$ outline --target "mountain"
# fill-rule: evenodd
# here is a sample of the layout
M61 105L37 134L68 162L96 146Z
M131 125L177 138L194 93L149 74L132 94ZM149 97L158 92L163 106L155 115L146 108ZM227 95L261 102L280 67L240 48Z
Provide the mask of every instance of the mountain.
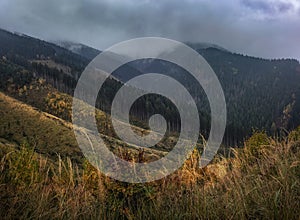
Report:
M214 45L198 44L191 45L205 58L212 67L219 79L224 91L227 104L228 120L224 143L229 146L239 145L247 136L251 134L253 129L265 130L269 133L276 134L286 129L291 130L300 124L300 66L298 60L288 59L267 60L233 53ZM0 75L1 79L0 90L9 95L11 91L24 91L24 86L29 87L32 83L42 79L49 85L61 93L72 95L78 79L81 73L85 67L97 53L95 49L81 45L77 47L70 45L64 45L70 50L57 45L27 36L12 33L4 30L0 30ZM210 110L208 101L202 89L189 74L177 66L163 61L147 59L132 62L117 69L113 74L114 78L108 79L102 89L97 101L97 107L109 114L111 104L118 89L122 87L123 83L135 76L148 72L162 72L173 77L183 84L196 100L200 111L201 127L201 132L206 138L209 132L210 120L209 114ZM177 132L180 126L178 113L175 107L166 99L157 95L150 95L139 100L132 107L132 119L134 124L146 128L148 119L151 114L162 112L168 122L170 132ZM18 92L15 92L14 97L39 108L42 98L26 96L19 96ZM55 113L66 120L70 120L70 115L61 110ZM77 51L76 53L69 50Z
M72 52L90 60L91 60L101 53L101 51L83 44L79 43L72 42L68 41L56 41L53 43L68 50ZM186 42L185 44L196 50L206 49L213 48L217 49L222 51L229 52L229 51L222 47L218 45L209 43L198 43Z
M65 137L68 141L66 142L67 147L72 146L77 146L73 134L71 121L72 119L72 96L59 91L50 84L43 77L36 77L35 73L21 66L15 64L7 60L7 58L0 58L0 90L3 92L2 96L7 95L9 97L3 98L0 108L0 113L2 118L1 125L3 125L0 136L8 140L16 143L20 145L24 141L34 146L43 139L39 146L47 146L51 152L55 147L56 151L60 147L64 148L64 142L60 140L60 135ZM107 145L115 149L126 146L126 149L138 149L142 146L136 146L133 142L129 145L123 144L115 133L112 124L110 115L98 109L95 112L98 131L100 132L104 140L107 140ZM170 136L154 146L151 151L147 151L152 153L156 151L158 155L162 154L166 151L170 150L175 142L176 136ZM48 125L45 120L40 120L41 116L37 117L33 116L37 112L41 113L49 118L54 119L68 128L69 131L59 129ZM149 132L141 127L147 127L137 120L132 123L140 126L131 126L134 131L140 135ZM52 138L56 135L55 131L60 131L56 139L46 138L44 131L48 133L54 131ZM80 113L75 117L87 115L89 106L85 105ZM14 104L18 102L9 98L10 97L18 100L24 104ZM50 74L52 69L46 69ZM49 128L43 130L44 125ZM46 76L49 82L51 78ZM23 131L21 135L19 131ZM87 123L86 128L89 128Z
M202 42L203 43L197 43L187 42L184 44L186 44L195 50L200 50L212 48L220 50L220 51L229 52L228 50L218 45L210 43L206 43Z
M67 65L72 67L74 71L81 70L90 61L82 57L52 43L33 38L26 35L17 34L4 30L0 29L0 56L4 56L9 59L21 65L25 65L26 61L38 59L51 59L58 63Z
M196 50L203 56L213 69L217 76L223 88L227 105L228 117L227 129L226 134L227 145L238 145L245 137L251 133L253 129L262 129L274 134L286 129L290 130L296 127L300 124L300 65L297 60L289 59L283 59L271 60L246 56L215 48L209 47ZM134 61L127 65L138 70L138 72L127 72L120 69L112 74L118 79L125 82L139 75L134 73L162 73L172 77L184 85L196 101L200 110L204 115L202 118L204 127L209 127L209 123L205 119L205 115L209 115L210 110L208 101L204 92L197 82L183 69L171 63L160 60L146 59Z
M101 51L98 50L88 46L84 45L85 44L76 43L68 41L56 41L58 42L53 42L56 44L76 54L80 55L85 58L89 60L91 60L97 56Z
M299 73L300 69L298 60L288 59L283 59L271 60L246 56L233 53L217 45L206 43L186 43L191 47L200 53L208 62L212 67L220 80L223 87L228 109L228 122L226 136L227 134L228 145L238 144L244 137L251 133L252 129L264 129L271 133L276 133L283 129L293 129L300 123L299 92L298 82L300 82ZM173 77L186 86L193 96L201 104L197 105L204 115L202 118L202 124L207 128L209 124L205 119L209 113L209 104L204 93L188 74L183 70L169 63L150 59L146 59L138 61L132 62L124 68L117 69L112 75L124 83L136 76L149 72L160 72ZM128 69L129 65L132 69ZM139 71L132 71L134 69Z

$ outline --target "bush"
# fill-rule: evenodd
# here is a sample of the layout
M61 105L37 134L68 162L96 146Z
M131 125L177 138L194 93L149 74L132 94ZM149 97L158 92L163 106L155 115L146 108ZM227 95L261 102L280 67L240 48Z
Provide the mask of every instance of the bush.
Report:
M244 150L245 156L257 158L261 158L260 157L265 148L269 146L270 144L270 139L265 132L261 132L255 131L253 135L246 141L245 142L244 146L245 148Z

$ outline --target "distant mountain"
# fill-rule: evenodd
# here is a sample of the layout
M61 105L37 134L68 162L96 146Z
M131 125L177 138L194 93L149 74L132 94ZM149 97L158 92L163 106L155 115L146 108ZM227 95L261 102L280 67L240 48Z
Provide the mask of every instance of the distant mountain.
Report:
M224 139L224 143L233 146L238 144L255 129L265 130L270 133L276 133L283 129L292 129L300 124L300 65L298 61L291 59L269 60L236 54L214 45L202 44L189 44L203 56L212 67L219 79L224 91L227 104L228 116L227 130ZM1 80L0 89L5 92L11 89L7 85L14 86L15 91L32 81L31 75L37 79L41 78L60 91L72 95L78 79L84 68L99 51L83 45L72 44L60 46L27 36L12 33L4 30L0 30L0 74ZM110 113L110 106L115 94L125 81L143 73L152 72L164 73L171 76L181 82L194 97L200 110L201 126L201 132L206 136L209 132L210 122L209 112L210 114L209 104L202 89L189 74L177 66L160 60L145 59L132 62L117 69L113 74L117 80L111 79L107 80L97 102L97 107ZM157 96L152 96L148 98L142 97L131 109L135 119L143 127L150 115L165 109L164 115L169 123L169 131L176 131L180 126L176 109L164 98ZM11 69L12 65L19 66L24 70L17 71Z
M205 49L213 48L226 52L231 52L226 49L222 47L215 44L207 43L196 43L186 42L187 45L196 50L200 50Z
M88 59L89 60L91 60L97 56L101 51L98 50L91 47L87 46L83 44L70 42L68 41L58 41L54 43L62 47L71 51L76 54L80 55Z
M208 47L209 48L196 49L207 61L212 67L219 79L224 91L227 105L228 117L227 130L229 145L234 145L239 143L241 139L251 133L252 129L263 129L271 133L278 132L282 129L291 129L300 124L300 65L298 61L292 59L270 60L246 56L219 49L218 48ZM127 64L139 72L125 72L120 69L114 73L115 78L125 82L139 75L134 73L161 73L173 77L184 85L192 95L196 101L201 112L209 115L210 110L208 101L202 89L194 79L183 69L171 63L159 60L147 59L135 61ZM204 120L201 124L205 127L209 126L208 122ZM237 137L232 139L231 137Z
M72 52L82 56L90 60L91 60L101 53L101 51L83 44L79 43L72 42L68 41L56 41L54 43L61 47L62 47ZM199 50L213 48L226 52L230 52L229 51L222 47L215 44L207 43L196 43L186 42L187 45L196 50Z

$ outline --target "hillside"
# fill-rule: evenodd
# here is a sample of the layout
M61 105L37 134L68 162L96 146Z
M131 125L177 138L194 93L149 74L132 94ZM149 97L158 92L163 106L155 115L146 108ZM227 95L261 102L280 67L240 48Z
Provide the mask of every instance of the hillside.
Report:
M83 57L84 57L89 60L91 60L97 56L101 51L98 50L82 44L78 43L71 42L65 41L59 41L57 42L53 42L56 44Z
M208 62L217 74L224 91L227 105L228 121L224 141L224 145L233 146L241 145L244 139L250 135L253 129L265 130L272 135L282 135L283 130L291 130L300 124L300 67L299 62L291 59L269 60L241 55L232 53L216 46L212 47L192 44ZM1 67L0 65L2 83L0 89L6 94L10 90L22 90L25 84L28 89L29 84L42 78L50 85L61 93L72 95L79 76L89 61L80 51L76 54L62 47L27 36L21 36L0 29L0 53ZM206 138L209 132L210 122L210 111L207 99L201 87L195 83L191 77L184 71L176 66L159 61L146 60L133 62L123 66L117 70L113 74L118 80L111 78L104 85L96 103L97 107L106 113L110 113L111 102L119 89L127 80L144 72L162 72L173 77L181 82L193 96L198 104L201 122L201 132ZM168 123L168 132L178 132L180 125L178 112L168 99L156 95L143 96L132 107L132 121L136 125L147 129L148 117L158 112L164 115ZM22 101L39 108L38 98L31 99L22 97ZM92 48L82 46L91 54L96 54ZM55 115L69 121L65 114ZM11 84L15 88L7 88ZM11 81L13 78L13 83L5 83Z
M50 156L56 156L59 154L77 159L82 157L80 150L77 145L72 129L71 125L52 115L40 111L7 96L0 92L0 121L1 125L0 136L1 137L19 146L23 144L28 144L36 148L35 150L40 153Z
M28 145L34 148L34 151L45 156L56 159L59 154L62 158L70 157L79 164L83 162L83 156L79 148L75 138L72 124L48 113L43 112L7 96L0 92L0 138L2 145L2 150L7 151L5 148L11 149L14 146ZM141 147L133 145L127 145L115 138L102 134L101 136L111 151L118 155L126 152L130 152L132 159L138 156ZM144 149L144 156L146 161L149 161L164 155L166 153L153 149ZM137 127L137 132L139 131Z
M218 77L224 91L227 106L228 116L227 130L225 140L226 144L232 146L236 145L251 133L252 129L258 129L265 130L272 134L280 133L282 128L290 130L296 127L300 124L300 63L295 60L269 60L245 56L214 48L207 48L197 50L207 61L211 66ZM159 60L146 59L132 62L129 65L137 69L142 73L157 72L161 72L176 79L184 85L192 95L197 102L199 110L204 116L209 114L210 110L208 101L204 92L200 85L183 69L171 63ZM114 76L124 82L129 80L138 75L132 72L125 75L121 68L113 74ZM204 127L209 128L209 121L202 117L202 123Z
M264 129L270 134L279 134L286 129L290 130L296 127L300 124L300 87L298 82L300 81L300 65L297 60L289 59L278 59L271 60L247 56L233 53L217 45L205 43L186 43L199 52L208 62L212 66L220 81L224 91L228 110L228 121L225 142L228 145L235 145L252 132L252 129ZM202 90L184 70L167 62L157 61L148 59L144 60L132 62L128 65L139 71L126 71L126 68L120 68L112 74L118 79L125 82L138 75L149 72L161 72L174 78L183 83L193 96L198 102L198 107L202 115L201 119L203 127L209 128L209 119L208 115L210 111L206 97ZM146 110L141 108L136 110L137 114ZM144 101L140 101L137 105L145 105ZM84 47L92 53L92 48ZM146 109L154 113L155 109ZM172 112L172 117L176 117L176 113ZM206 129L201 132L206 135ZM176 123L172 125L176 128Z

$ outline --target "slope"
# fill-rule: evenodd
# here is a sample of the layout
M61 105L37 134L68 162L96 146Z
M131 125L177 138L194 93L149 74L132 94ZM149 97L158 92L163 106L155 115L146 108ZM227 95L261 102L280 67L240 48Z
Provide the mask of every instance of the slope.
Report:
M73 128L72 124L48 113L42 112L37 109L16 100L0 92L0 138L2 138L2 144L8 146L19 146L23 144L28 145L35 148L36 152L49 156L53 158L60 154L63 157L69 157L81 163L83 160L83 156L78 146L73 132ZM133 145L127 145L117 139L105 135L101 135L109 149L118 155L119 153L129 152L134 157L138 155L140 147ZM145 160L151 160L159 158L166 153L153 149L144 149L145 155Z

